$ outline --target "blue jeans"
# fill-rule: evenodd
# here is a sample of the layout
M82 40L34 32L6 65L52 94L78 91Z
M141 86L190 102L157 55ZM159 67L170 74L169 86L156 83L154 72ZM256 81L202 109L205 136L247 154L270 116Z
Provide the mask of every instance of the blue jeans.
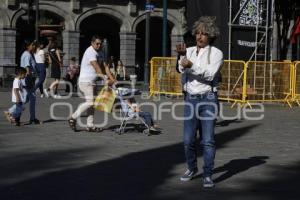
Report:
M153 126L153 122L151 114L148 112L139 112L139 117L143 118L145 122L149 127Z
M9 110L9 111L11 114L15 119L15 120L19 122L20 120L21 115L23 110L23 106L22 102L18 102L20 103L14 103L14 104Z
M30 121L34 121L32 120L36 119L35 114L36 96L34 88L28 89L26 87L27 94L27 98L29 102L29 107L30 117Z
M197 130L200 122L201 128L202 140L200 144L203 146L203 158L204 162L203 169L203 177L212 176L213 172L215 153L216 152L215 145L214 134L215 120L217 112L217 98L215 94L211 92L209 92L202 95L191 95L187 94L185 97L185 101L184 114L185 119L184 124L184 147L186 160L188 167L190 171L198 170L197 163L197 150L196 146L197 136Z
M39 88L41 94L43 94L43 84L45 80L46 76L46 71L45 64L43 63L37 63L36 68L37 66L38 81L35 85L35 90Z
M35 110L36 100L36 96L34 87L29 87L25 86L27 87L25 88L27 92L26 103L29 101L29 107L30 117L30 121L32 121L36 119L35 116ZM16 112L16 107L14 104L9 110L10 113L12 113ZM25 80L25 82L27 78L26 76ZM33 86L32 83L31 85ZM34 79L35 81L35 78ZM29 82L29 79L28 80Z
M35 107L36 97L35 93L33 89L26 89L27 92L26 103L29 101L30 105L29 103L30 120L31 121L33 121L35 118ZM9 113L14 114L12 113L16 113L18 108L17 107L15 104L10 108L9 109Z

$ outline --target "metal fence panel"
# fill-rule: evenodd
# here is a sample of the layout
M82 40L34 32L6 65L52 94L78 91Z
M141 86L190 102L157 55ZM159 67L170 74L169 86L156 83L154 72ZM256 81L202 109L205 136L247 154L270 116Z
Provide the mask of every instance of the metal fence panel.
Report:
M287 102L292 96L292 82L293 68L291 62L274 62L254 61L250 61L246 63L247 67L246 94L246 101L268 102Z
M300 61L298 61L294 63L294 68L295 66L294 73L294 99L298 105L299 107L300 105Z
M151 60L150 84L150 93L151 95L156 94L163 94L178 95L182 95L182 91L181 76L176 70L176 57L153 57Z
M243 61L227 60L225 60L221 69L221 80L219 90L219 99L221 100L238 102L242 102L244 94L243 93L243 82L245 74L244 75L245 69L245 62Z

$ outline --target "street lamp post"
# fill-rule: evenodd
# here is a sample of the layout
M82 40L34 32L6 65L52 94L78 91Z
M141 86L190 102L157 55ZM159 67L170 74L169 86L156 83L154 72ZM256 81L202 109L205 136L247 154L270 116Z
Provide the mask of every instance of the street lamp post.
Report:
M38 27L39 23L38 25L39 21L39 0L35 0L35 5L36 9L35 16L35 40L38 41L39 39L39 34Z
M165 57L167 54L167 0L163 0L163 28L162 43L162 55Z
M27 0L27 23L29 26L30 22L30 10L31 4L30 0Z
M148 90L149 84L149 49L150 31L150 10L146 8L146 15L145 32L145 54L144 71L144 85L146 90ZM146 5L148 5L150 4L150 0L147 0L146 3Z

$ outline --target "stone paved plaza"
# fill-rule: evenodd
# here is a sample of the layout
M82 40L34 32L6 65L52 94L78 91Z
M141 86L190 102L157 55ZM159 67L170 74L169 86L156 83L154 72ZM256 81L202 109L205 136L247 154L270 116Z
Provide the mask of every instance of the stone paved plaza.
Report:
M215 172L213 178L216 183L216 188L208 190L201 187L201 172L196 178L189 182L181 182L179 178L185 170L185 165L182 140L182 121L172 119L170 112L164 112L158 123L163 130L162 134L147 136L130 129L120 136L111 130L121 123L109 116L106 130L100 133L86 133L83 128L77 132L71 131L65 119L70 114L66 106L55 106L53 115L61 117L57 120L51 119L50 112L51 104L61 102L69 103L75 107L83 100L77 97L65 100L43 99L37 97L37 117L45 122L41 125L26 125L29 116L27 104L21 121L25 122L24 126L18 127L10 125L3 116L3 112L11 105L10 92L0 92L0 110L2 115L0 119L0 200L78 200L159 199L179 199L183 200L200 199L263 200L299 199L300 170L300 108L296 107L292 108L278 104L265 104L264 119L253 121L234 117L238 110L235 106L232 110L227 103L223 103L224 115L233 119L222 119L218 122L216 130L217 152L215 163ZM183 100L161 98L156 104L169 101L173 104ZM97 112L95 121L99 122L104 118L103 113ZM202 166L202 154L200 150L198 164ZM178 107L176 113L179 117L182 113L182 108Z

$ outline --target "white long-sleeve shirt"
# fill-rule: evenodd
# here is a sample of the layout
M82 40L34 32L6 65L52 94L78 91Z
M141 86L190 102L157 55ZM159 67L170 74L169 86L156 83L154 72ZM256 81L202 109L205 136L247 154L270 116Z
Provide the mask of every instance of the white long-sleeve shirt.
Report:
M184 86L184 90L190 94L194 95L197 94L202 94L207 92L212 91L211 83L216 75L220 68L223 63L223 54L220 50L215 47L209 45L204 48L200 49L197 56L197 46L193 47L187 48L186 56L182 56L179 61L179 72L187 74L187 80ZM192 67L185 69L180 63L184 57L185 57L193 63Z

